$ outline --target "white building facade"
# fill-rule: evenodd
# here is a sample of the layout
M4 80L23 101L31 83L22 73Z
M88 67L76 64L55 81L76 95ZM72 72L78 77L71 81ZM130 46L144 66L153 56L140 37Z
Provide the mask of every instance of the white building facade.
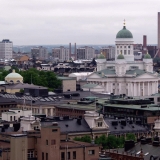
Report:
M13 49L13 44L9 39L5 39L1 41L0 44L0 59L7 59L8 60L12 59Z
M157 93L158 91L158 83L159 77L158 73L154 72L153 69L153 60L152 60L150 55L148 54L145 55L143 60L141 61L134 61L133 45L134 43L132 34L128 29L127 31L126 26L124 26L122 30L121 30L117 33L116 37L115 46L116 44L115 55L115 61L107 61L104 59L97 59L97 72L92 73L92 74L87 77L87 81L94 84L102 85L103 87L102 93L103 92L118 94L125 94L128 96L146 96Z

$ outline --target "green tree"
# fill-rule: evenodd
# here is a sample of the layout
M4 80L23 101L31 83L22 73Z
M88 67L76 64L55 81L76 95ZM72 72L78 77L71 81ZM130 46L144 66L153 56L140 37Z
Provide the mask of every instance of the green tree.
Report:
M77 141L86 142L91 143L91 137L87 135L86 136L80 137L75 137L74 140Z
M136 139L135 134L131 133L127 133L129 134L126 134L126 140L131 140L135 141Z

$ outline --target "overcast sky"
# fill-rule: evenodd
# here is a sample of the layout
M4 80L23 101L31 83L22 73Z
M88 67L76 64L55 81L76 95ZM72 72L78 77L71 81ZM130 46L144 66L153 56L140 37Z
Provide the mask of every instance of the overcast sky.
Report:
M114 44L116 35L119 30L123 27L123 20L126 19L126 27L132 32L134 39L135 43L142 43L142 39L143 35L147 35L149 45L150 44L157 44L157 12L160 11L160 0L0 0L0 39L9 39L13 41L14 45L38 45L42 44L46 45L59 44L68 44L69 42L73 43L82 44Z

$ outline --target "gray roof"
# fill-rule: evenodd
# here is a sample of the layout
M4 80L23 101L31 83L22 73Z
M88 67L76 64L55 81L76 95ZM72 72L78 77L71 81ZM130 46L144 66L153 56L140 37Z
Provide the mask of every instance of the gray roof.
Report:
M46 87L38 86L33 84L21 83L18 83L14 84L6 84L1 86L5 86L5 88L10 89L10 88L13 89L22 89L26 88L39 89L48 89Z
M145 132L149 130L142 125L138 125L134 123L132 124L126 123L126 126L123 126L123 129L122 126L119 122L122 120L123 120L125 119L120 119L116 120L112 118L104 118L105 121L109 127L109 130L111 134L115 134L130 133L128 132L132 133L135 132L133 133L140 132ZM118 121L118 125L114 126L112 124L113 121ZM134 128L131 127L134 126ZM116 126L116 130L115 128Z
M95 72L95 74L96 74L101 77L104 78L106 78L107 75L115 75L116 77L116 73L115 69L111 69L107 68L108 69L104 69L100 71ZM137 77L138 76L142 75L146 73L151 74L153 75L154 74L150 72L146 72L145 70L138 69L134 69L132 70L127 70L125 75L133 75Z
M70 120L56 121L58 122L58 126L60 127L62 133L67 133L82 132L90 132L91 130L88 125L84 119L81 120L81 124L80 126L77 122L77 119L72 119L74 120ZM51 122L41 122L41 125L44 126L50 125L53 123Z

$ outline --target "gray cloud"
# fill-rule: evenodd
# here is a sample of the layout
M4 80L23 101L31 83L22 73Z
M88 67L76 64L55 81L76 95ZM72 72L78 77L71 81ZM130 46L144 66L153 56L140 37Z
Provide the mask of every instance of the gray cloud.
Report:
M148 43L153 44L157 44L157 12L159 11L160 1L158 0L120 0L75 0L44 0L46 1L38 0L34 0L30 1L26 0L1 0L0 3L0 31L1 39L8 38L13 41L13 43L17 45L44 44L68 44L69 42L81 44L114 44L116 33L122 28L123 24L123 19L126 19L126 25L129 30L133 33L135 43L142 43L142 36L147 34L148 38Z

